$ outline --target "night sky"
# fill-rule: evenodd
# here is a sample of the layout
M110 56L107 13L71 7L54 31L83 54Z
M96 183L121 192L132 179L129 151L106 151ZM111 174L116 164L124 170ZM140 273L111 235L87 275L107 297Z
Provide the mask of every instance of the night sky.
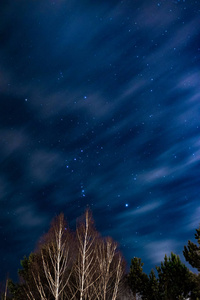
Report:
M192 240L200 221L200 0L139 0L123 1L23 0L2 0L0 6L0 175L0 280L5 279L8 271L11 278L16 278L21 259L35 249L36 244L41 235L48 230L52 218L63 211L71 228L75 228L76 218L82 214L88 205L92 210L97 229L104 236L110 235L119 243L128 265L134 256L140 257L145 264L144 269L147 273L172 251L181 256L188 239Z

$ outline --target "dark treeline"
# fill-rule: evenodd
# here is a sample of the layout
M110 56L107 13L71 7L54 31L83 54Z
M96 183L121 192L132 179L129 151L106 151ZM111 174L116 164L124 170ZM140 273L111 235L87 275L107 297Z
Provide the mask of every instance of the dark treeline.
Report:
M152 270L149 275L143 272L143 264L140 258L133 257L130 268L128 273L125 272L126 266L124 258L119 250L116 242L110 237L103 238L95 228L91 212L87 209L85 213L78 221L75 233L70 230L62 213L53 220L49 230L40 240L35 251L21 261L22 268L18 271L19 279L19 283L14 283L11 279L7 279L4 289L1 295L1 299L6 300L68 300L72 299L77 300L123 300L134 299L153 300L200 299L200 274L196 274L190 271L181 261L179 257L173 253L168 257L165 255L164 260L161 265L155 267L156 271ZM200 272L200 227L196 232L195 236L197 245L188 240L188 245L184 247L183 253L186 260L195 268Z

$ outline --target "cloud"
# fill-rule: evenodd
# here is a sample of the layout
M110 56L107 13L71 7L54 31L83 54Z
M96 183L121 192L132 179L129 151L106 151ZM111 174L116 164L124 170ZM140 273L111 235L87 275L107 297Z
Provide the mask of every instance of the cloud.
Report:
M4 157L6 157L17 151L22 151L26 145L29 141L29 139L25 131L26 130L19 129L19 130L12 128L13 129L6 128L0 130L0 138L2 142L2 145L1 150L3 153Z
M170 256L171 251L172 252L176 253L178 248L179 244L178 242L172 239L166 239L164 240L154 241L150 243L147 243L146 247L145 245L145 251L148 256L148 257L152 262L154 264L160 264L161 260L162 262L166 253L167 256Z
M37 227L38 228L45 224L47 220L46 217L39 215L38 216L38 212L36 209L33 204L26 204L28 205L24 205L17 208L15 212L16 218L18 221L17 223L19 227L28 226L30 231L30 227L31 228Z
M189 215L186 221L185 220L186 225L185 223L185 229L188 231L192 231L195 235L195 233L194 229L198 229L200 225L200 217L199 219L200 213L200 206L197 204L195 208L194 206L193 212L192 210L190 217ZM198 200L197 198L197 203L198 203L199 198Z
M176 21L177 17L177 11L175 11L169 3L159 2L155 3L148 4L146 3L142 5L135 21L134 24L146 29L149 31L153 30L156 35L158 31L164 32L165 27L166 28L167 28Z

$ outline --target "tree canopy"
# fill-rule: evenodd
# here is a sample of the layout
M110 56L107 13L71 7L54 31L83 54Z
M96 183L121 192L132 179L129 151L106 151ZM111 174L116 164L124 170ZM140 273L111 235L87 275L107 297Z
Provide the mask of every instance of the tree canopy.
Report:
M109 300L116 300L123 288L123 280L125 272L125 262L118 248L118 244L109 237L103 239L94 227L94 221L90 211L86 210L85 214L78 220L75 233L71 233L62 213L54 219L48 232L41 238L36 251L30 254L28 258L26 257L21 261L22 269L18 271L20 278L20 284L14 284L11 280L9 283L9 289L15 300L65 300L92 300L96 299Z
M6 287L1 297L2 299L23 300L120 300L134 299L151 300L178 300L182 299L200 300L200 274L196 274L189 270L180 259L180 257L172 252L170 256L165 255L164 259L159 266L155 266L155 271L152 269L148 276L143 270L144 265L141 258L134 257L131 261L129 273L125 275L125 261L118 247L118 244L110 237L102 237L95 227L93 218L90 210L86 210L83 216L78 219L75 233L71 231L65 219L63 213L54 218L48 232L41 237L35 251L21 261L22 268L18 271L19 277L19 283L15 283L11 280L6 280ZM200 228L196 230L195 238L198 244L189 241L183 252L186 260L195 268L200 272ZM9 292L7 294L7 285Z

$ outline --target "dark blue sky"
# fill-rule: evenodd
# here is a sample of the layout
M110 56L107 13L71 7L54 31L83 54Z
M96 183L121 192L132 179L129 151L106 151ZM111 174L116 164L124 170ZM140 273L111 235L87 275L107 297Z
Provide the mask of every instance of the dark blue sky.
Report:
M172 251L182 256L182 250L188 239L193 239L195 231L200 222L200 29L200 2L195 0L127 1L80 1L60 0L36 1L24 0L20 1L2 0L1 5L0 34L0 92L1 96L0 123L0 235L1 279L5 278L8 271L11 277L16 276L20 260L34 250L37 240L48 228L53 217L63 211L70 225L74 229L75 219L83 213L87 205L92 209L97 229L104 235L111 235L120 245L129 266L132 256L141 257L147 272Z

